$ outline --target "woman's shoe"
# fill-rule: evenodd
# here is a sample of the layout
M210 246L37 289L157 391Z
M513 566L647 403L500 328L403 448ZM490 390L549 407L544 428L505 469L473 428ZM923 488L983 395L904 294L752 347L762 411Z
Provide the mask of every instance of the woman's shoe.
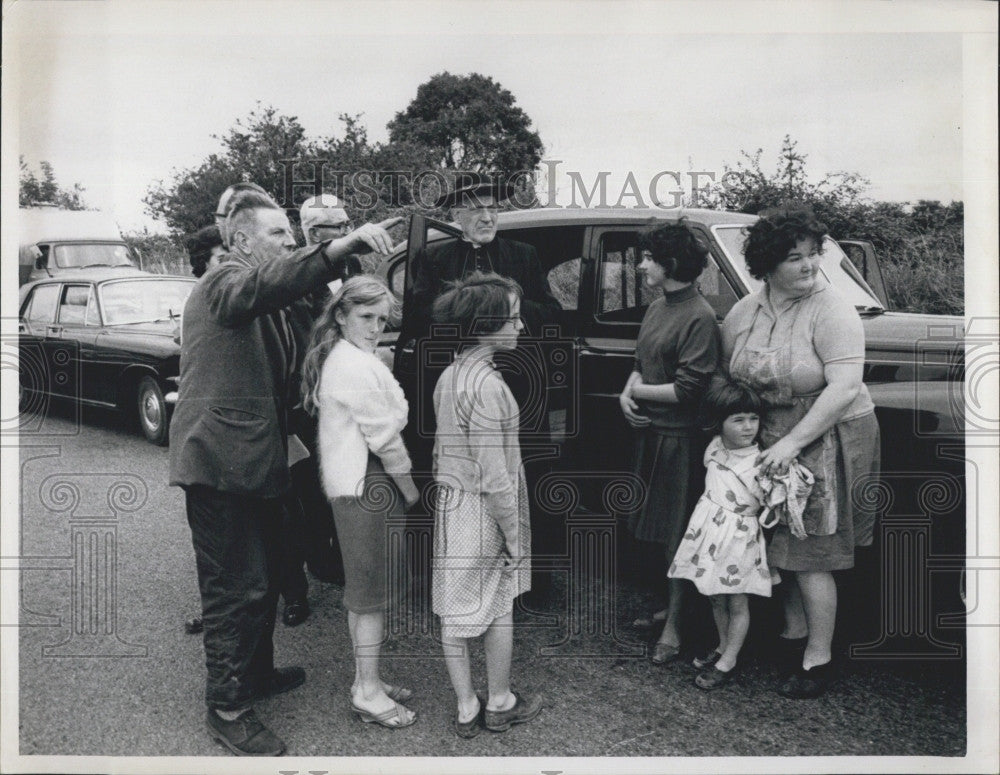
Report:
M714 666L721 657L721 653L717 650L713 650L699 657L695 657L692 661L693 667L700 670Z
M680 652L680 647L676 645L658 642L654 646L653 652L651 656L651 663L659 665L666 664L674 661L679 658Z
M655 611L650 617L639 617L632 621L631 626L636 629L652 629L653 627L666 621L666 610Z
M702 672L695 678L695 685L704 690L710 690L718 688L724 685L730 681L736 671L735 667L728 671L722 671L713 665L713 666Z
M823 695L834 678L834 669L832 660L822 665L815 666L807 670L799 666L782 684L778 689L778 693L787 698L794 699L813 699Z
M539 714L545 704L541 694L531 695L520 695L513 691L515 702L511 708L503 711L491 711L487 709L484 712L484 723L486 728L494 732L505 732L514 724L524 723L533 719Z

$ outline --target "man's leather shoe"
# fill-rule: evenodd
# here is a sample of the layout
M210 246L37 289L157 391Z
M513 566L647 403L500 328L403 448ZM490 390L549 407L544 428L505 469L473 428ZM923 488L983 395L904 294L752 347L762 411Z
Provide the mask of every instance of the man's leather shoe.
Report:
M207 711L206 723L211 736L231 750L234 754L242 756L279 756L286 750L285 744L258 719L253 708L249 708L233 721L227 721L221 717L212 709Z
M305 671L302 667L294 666L275 669L272 674L263 680L262 684L255 694L254 699L265 699L294 689L302 685L305 681Z
M290 627L299 625L307 619L311 612L308 602L306 600L287 602L284 608L282 620L285 625Z

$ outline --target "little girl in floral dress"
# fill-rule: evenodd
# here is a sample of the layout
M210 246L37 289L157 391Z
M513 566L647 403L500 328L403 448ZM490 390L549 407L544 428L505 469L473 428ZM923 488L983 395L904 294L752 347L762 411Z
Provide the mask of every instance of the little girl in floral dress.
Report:
M697 503L667 576L692 580L701 593L709 597L719 637L718 647L692 663L701 671L695 679L696 686L707 690L723 686L732 676L749 627L749 593L770 598L772 582L766 559L765 543L758 519L767 499L757 479L759 448L756 444L762 404L758 396L746 387L717 378L704 399L706 416L719 432L706 448L704 462L707 469L705 491Z

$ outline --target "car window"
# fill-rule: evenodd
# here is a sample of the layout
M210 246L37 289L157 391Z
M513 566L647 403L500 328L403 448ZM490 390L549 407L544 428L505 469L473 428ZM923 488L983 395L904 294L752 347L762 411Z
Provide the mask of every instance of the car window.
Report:
M641 258L638 248L638 235L635 231L623 232L604 232L600 238L600 292L597 314L598 319L607 322L640 322L646 309L654 297L654 292L647 287L638 268Z
M88 297L88 301L85 319L85 324L89 326L100 326L101 322L99 312L97 305L97 298L92 286Z
M708 264L699 277L697 283L700 291L720 319L724 318L739 298L729 281L720 269L715 257L710 254Z
M577 257L564 262L552 268L547 275L550 288L554 296L564 310L576 310L578 306L578 298L580 279L581 258Z
M600 294L597 317L604 322L641 322L647 308L658 293L646 285L637 265L641 262L641 253L638 247L638 232L605 232L600 239L601 270L600 277ZM715 257L710 255L707 266L696 281L699 290L721 319L739 298L720 268Z
M38 286L34 289L24 313L25 320L30 324L41 326L52 323L55 318L59 286L54 284Z
M853 267L841 248L832 238L828 237L824 240L820 266L820 270L838 292L850 303L861 309L882 310L883 305L861 276ZM723 248L732 260L732 264L752 292L761 288L762 282L750 276L747 270L743 249L745 238L744 228L739 226L717 226L712 229Z
M66 285L63 291L58 314L58 321L65 325L84 325L86 317L90 293L90 285Z
M128 248L125 244L107 243L83 243L79 244L56 244L54 251L54 258L56 266L63 268L78 268L90 266L133 266Z
M196 282L185 280L152 280L138 279L109 282L99 287L106 325L115 325L164 320L179 317L183 310L187 298Z
M402 301L405 290L405 274L406 264L405 254L391 266L387 276L387 282L391 290L398 300Z

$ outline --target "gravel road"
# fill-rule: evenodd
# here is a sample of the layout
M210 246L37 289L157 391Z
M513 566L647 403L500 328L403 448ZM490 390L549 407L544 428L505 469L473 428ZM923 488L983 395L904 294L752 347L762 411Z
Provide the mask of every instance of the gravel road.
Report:
M472 741L459 740L449 728L454 701L429 616L399 620L385 651L385 677L416 689L417 725L394 732L359 723L349 711L348 695L353 669L340 587L311 580L312 618L294 630L278 624L275 640L279 664L303 664L309 677L302 688L259 705L260 713L289 744L289 755L320 758L303 772L345 756L713 757L718 756L960 756L967 750L965 659L924 663L844 660L840 679L822 699L792 702L775 694L780 672L761 645L748 650L739 676L727 687L708 693L693 686L694 670L685 664L657 668L644 657L645 637L627 624L651 604L644 593L630 587L592 590L614 624L610 632L572 632L576 624L566 581L558 582L541 612L518 612L513 672L517 689L544 691L548 705L538 720L501 735L484 733ZM36 433L22 439L22 515L20 643L20 751L22 755L171 756L227 756L204 730L202 697L204 668L200 637L184 634L183 621L199 610L194 561L180 490L166 486L167 450L151 446L111 415L86 412L81 426L66 411L53 413ZM74 596L95 594L93 606L78 603L74 619ZM475 675L484 676L481 645L474 656Z

